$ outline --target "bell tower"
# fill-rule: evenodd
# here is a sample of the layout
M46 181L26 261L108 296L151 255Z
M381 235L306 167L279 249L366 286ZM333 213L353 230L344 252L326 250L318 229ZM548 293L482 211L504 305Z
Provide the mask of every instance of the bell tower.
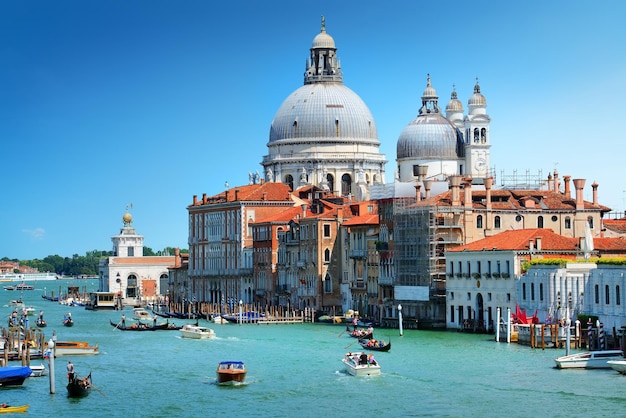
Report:
M467 172L466 174L482 183L481 179L489 177L492 175L490 167L490 137L489 126L491 119L486 112L487 103L485 98L481 93L477 78L474 88L474 92L468 101L468 115L464 118L465 136L465 151Z

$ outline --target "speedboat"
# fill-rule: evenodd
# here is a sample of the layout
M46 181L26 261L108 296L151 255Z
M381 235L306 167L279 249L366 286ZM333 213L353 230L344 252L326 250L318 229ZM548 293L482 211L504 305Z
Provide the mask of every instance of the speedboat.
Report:
M609 366L621 374L626 374L626 360L610 360L607 362Z
M364 376L381 375L381 367L371 354L369 355L364 352L352 352L346 354L342 361L345 365L345 371L354 376Z
M217 373L217 384L222 385L232 385L243 384L247 371L243 362L239 361L223 361L218 364Z
M153 317L146 309L142 308L134 308L133 311L132 318L136 320L144 320L148 321L153 320Z
M211 338L215 338L216 335L213 329L206 327L199 326L196 324L185 324L180 330L182 337L186 338L199 339Z
M212 317L212 321L217 324L225 324L229 322L226 319L219 315L215 315Z
M588 369L607 368L612 368L608 363L610 361L615 361L624 360L624 355L622 350L599 350L595 351L583 352L559 357L555 359L556 367L560 369L569 368L584 368Z

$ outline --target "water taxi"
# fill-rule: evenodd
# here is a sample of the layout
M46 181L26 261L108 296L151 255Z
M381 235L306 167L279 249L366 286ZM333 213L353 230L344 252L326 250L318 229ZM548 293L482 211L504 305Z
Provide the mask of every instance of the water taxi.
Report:
M600 350L596 351L592 351L573 354L555 358L556 367L560 369L571 368L584 368L588 369L607 368L612 368L608 361L624 360L624 354L622 350Z

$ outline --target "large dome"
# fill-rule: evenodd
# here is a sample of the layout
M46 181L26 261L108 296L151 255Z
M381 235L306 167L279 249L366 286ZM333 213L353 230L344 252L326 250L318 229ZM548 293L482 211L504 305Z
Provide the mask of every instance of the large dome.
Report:
M456 128L445 118L439 113L420 115L404 128L399 137L397 144L397 159L409 158L430 159L454 159L458 158L457 149L457 137Z
M359 96L350 89L342 84L336 83L315 83L304 85L293 92L282 104L276 114L270 128L270 143L283 140L296 140L300 142L312 141L321 142L345 141L374 143L378 144L377 128L371 112Z

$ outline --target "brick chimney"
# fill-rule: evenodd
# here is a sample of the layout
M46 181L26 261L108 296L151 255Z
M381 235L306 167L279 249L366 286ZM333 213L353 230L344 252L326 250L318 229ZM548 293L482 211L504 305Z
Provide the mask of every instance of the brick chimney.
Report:
M452 206L460 206L460 190L461 176L457 175L453 175L449 177L452 199Z
M484 179L484 184L486 191L486 207L489 211L492 207L491 196L491 191L493 184L493 177L489 177Z
M591 184L593 191L593 203L594 205L598 205L598 183L594 181L595 182Z
M421 193L420 191L421 187L417 182L414 187L415 187L416 191L416 200L417 202L421 201Z
M584 179L574 179L573 181L575 189L576 189L576 210L583 210L584 208L583 191L586 180Z
M571 198L570 187L570 182L571 176L567 175L563 177L564 183L564 194L566 198Z
M464 179L464 204L466 209L471 209L472 207L472 192L471 188L472 184L472 179L473 178L469 177Z

